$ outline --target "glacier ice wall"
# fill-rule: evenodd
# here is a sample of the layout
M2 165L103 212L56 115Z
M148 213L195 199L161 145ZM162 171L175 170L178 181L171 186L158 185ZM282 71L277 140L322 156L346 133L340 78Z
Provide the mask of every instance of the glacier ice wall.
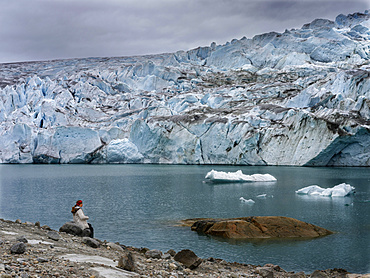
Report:
M366 12L339 16L334 21L318 19L298 29L287 30L283 33L272 32L229 42L224 45L214 44L187 51L149 56L60 60L6 64L0 64L0 163L149 163L194 164L287 165L332 166L370 166L370 15Z

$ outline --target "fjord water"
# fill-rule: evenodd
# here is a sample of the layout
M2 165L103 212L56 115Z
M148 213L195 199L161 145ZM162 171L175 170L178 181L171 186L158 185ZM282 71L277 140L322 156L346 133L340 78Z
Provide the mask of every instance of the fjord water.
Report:
M72 219L70 211L76 200L81 198L84 202L84 211L90 218L89 222L95 227L95 238L121 243L128 246L143 247L164 251L190 249L203 258L213 257L233 261L258 265L269 263L277 264L288 271L304 271L308 273L316 269L341 268L357 273L370 273L370 168L321 168L275 167L219 166L125 165L0 165L0 217L6 219L39 222L57 230L63 223ZM337 232L332 235L318 239L302 240L254 240L250 241L226 240L197 234L188 227L178 226L178 220L200 217L224 218L275 215L293 217ZM220 171L235 171L241 169L244 174L267 173L277 177L277 182L209 184L204 182L205 173L213 169ZM318 197L298 195L294 192L303 187L314 184L324 187L331 187L343 182L351 184L356 190L355 195L347 197ZM255 200L253 205L239 201L240 197ZM267 194L266 198L256 198L262 194Z

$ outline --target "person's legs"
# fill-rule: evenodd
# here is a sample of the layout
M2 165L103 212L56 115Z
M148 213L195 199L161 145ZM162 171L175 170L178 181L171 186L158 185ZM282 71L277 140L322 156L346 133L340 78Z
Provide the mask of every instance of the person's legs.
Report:
M94 236L94 230L91 224L89 223L88 223L91 235L90 236L92 239Z

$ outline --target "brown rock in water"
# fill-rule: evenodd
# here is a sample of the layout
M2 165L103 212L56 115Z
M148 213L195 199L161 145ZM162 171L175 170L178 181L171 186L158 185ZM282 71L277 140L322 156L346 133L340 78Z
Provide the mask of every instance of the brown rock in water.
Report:
M226 238L241 239L245 239L282 238L313 238L332 234L333 232L315 225L304 222L293 218L278 216L259 216L255 217L246 217L227 219L192 219L193 223L191 227L192 230L209 235L218 236ZM189 224L192 220L185 220L185 223Z

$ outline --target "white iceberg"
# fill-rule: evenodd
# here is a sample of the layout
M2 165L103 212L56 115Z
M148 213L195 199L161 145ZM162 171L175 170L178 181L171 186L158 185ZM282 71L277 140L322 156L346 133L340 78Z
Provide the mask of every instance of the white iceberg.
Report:
M317 185L312 185L310 186L309 186L302 188L295 192L298 194L315 195L319 195L325 190Z
M350 185L345 183L341 183L331 188L328 188L324 189L317 185L313 185L302 188L296 191L297 194L312 195L322 196L329 197L344 197L354 193L355 189L354 187Z
M235 172L227 172L211 170L211 171L206 174L205 178L215 183L230 182L274 182L278 180L270 174L259 174L247 175L243 174L241 170L239 170Z
M250 199L245 199L244 197L240 197L240 199L239 200L244 203L250 204L254 204L256 202L254 200Z

